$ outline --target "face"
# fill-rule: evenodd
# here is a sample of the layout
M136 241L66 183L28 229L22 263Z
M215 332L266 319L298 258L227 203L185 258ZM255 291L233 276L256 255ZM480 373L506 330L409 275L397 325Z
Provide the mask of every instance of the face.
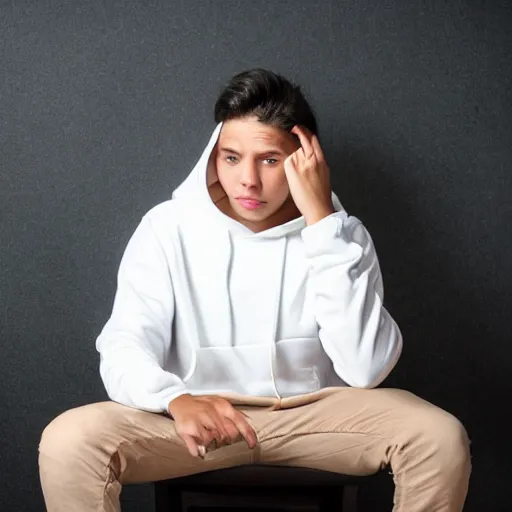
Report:
M227 121L223 124L216 147L216 165L219 182L223 190L222 198L215 203L226 214L245 225L255 232L262 231L281 224L299 216L299 212L291 198L284 168L284 160L298 148L298 142L293 135L281 129L261 123L254 117Z

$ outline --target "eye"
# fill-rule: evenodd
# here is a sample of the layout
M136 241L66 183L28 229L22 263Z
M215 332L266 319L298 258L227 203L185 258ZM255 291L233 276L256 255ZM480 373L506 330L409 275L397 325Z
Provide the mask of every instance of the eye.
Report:
M238 160L237 157L230 155L231 156L227 156L226 159L227 162L233 164L237 163Z
M268 165L274 165L279 162L277 161L279 160L272 158L267 158L263 161Z

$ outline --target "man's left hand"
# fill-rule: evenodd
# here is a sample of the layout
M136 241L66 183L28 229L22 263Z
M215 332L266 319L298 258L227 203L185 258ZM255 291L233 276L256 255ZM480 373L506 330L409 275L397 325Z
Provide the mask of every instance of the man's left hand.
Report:
M288 156L284 163L285 171L291 194L295 204L305 218L307 225L313 224L334 212L331 196L330 171L326 163L318 138L305 127L297 125L290 131L299 137L301 145L295 152Z

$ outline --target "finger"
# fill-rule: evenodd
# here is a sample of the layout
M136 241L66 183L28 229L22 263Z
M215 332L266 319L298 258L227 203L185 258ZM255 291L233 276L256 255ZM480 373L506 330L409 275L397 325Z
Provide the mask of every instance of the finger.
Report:
M205 454L215 450L219 448L219 446L218 444L214 439L210 444L205 447L202 448L204 448L204 452Z
M210 429L205 423L207 422L200 418L197 418L193 426L186 429L185 433L192 437L196 439L199 445L206 445L210 443L214 439L215 435L213 427Z
M214 434L212 438L212 440L210 444L213 443L216 447L220 447L225 445L230 444L230 439L229 435L224 426L222 426L217 429L215 429L212 433Z
M215 410L209 412L203 421L205 428L210 432L211 436L210 440L208 444L214 439L219 446L223 445L229 436L223 424L222 418Z
M324 155L318 137L314 134L311 139L311 143L316 157L319 162L324 160Z
M228 438L229 444L237 442L243 439L242 435L235 424L232 420L228 418L224 418L224 422L225 428L228 434Z
M244 416L239 412L235 410L235 416L231 419L248 444L249 448L254 448L257 443L257 437L255 432L253 428L249 424Z
M241 440L246 437L247 430L252 431L252 439L256 438L255 434L245 418L245 414L240 413L232 404L224 400L219 405L218 409L219 417L221 418L222 424L229 438L233 443ZM242 422L245 426L241 431L237 422ZM250 431L249 436L248 445L251 441Z
M185 444L189 452L193 457L197 457L199 454L199 444L194 437L188 434L181 434L181 437Z
M297 135L300 141L305 157L309 159L314 155L314 150L309 138L305 130L302 126L297 125L290 131Z
M204 428L200 433L199 438L201 442L204 446L207 446L212 443L213 440L217 438L218 434L216 430L212 429Z
M285 173L286 177L288 180L293 179L293 175L297 173L297 169L300 168L298 162L298 158L297 152L295 152L290 155L287 158L284 165Z

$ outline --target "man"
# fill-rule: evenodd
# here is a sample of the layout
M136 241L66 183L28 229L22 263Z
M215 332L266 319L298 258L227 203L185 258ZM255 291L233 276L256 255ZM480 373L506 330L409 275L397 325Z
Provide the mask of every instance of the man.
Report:
M63 413L45 429L40 446L40 475L48 512L118 510L121 484L151 481L254 462L309 467L357 475L371 474L391 464L396 486L394 510L405 512L461 511L464 504L470 471L469 443L464 428L454 416L403 390L374 388L384 380L398 360L403 345L399 328L383 306L383 283L373 243L362 222L346 213L331 190L329 170L319 143L315 118L299 88L275 73L257 69L236 75L222 92L215 106L216 129L196 166L170 200L154 208L141 220L122 257L113 312L97 341L102 378L112 402L88 405Z

